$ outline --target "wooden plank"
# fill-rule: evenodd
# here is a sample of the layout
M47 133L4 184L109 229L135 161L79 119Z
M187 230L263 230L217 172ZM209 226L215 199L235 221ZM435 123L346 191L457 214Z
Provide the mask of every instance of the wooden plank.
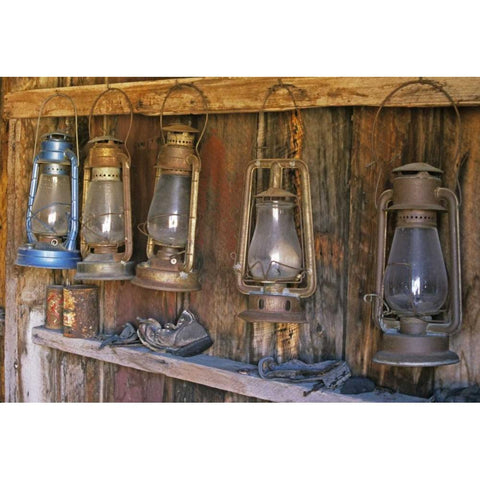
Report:
M8 144L7 123L4 119L3 112L3 103L4 81L0 77L0 306L4 307L5 303L5 291L6 277L5 254L7 239L7 184L8 180L7 173L7 162ZM0 361L0 365L3 365L3 357ZM0 385L3 385L3 379L0 379Z
M352 128L351 119L352 113L351 109L327 108L302 112L305 124L305 146L303 158L307 163L310 170L315 244L315 257L317 269L317 289L314 295L304 301L308 324L301 326L301 359L312 363L328 358L343 358L348 279L347 274L347 246L345 240L348 236L349 224L349 205L346 200L349 196L349 182Z
M437 369L435 373L435 388L449 388L466 387L480 383L480 279L479 275L480 267L480 235L478 215L478 205L480 201L480 190L477 185L480 177L480 138L478 134L480 127L480 109L462 109L462 143L461 152L467 156L460 173L459 179L462 191L462 203L460 207L460 244L461 252L463 321L461 331L450 339L450 348L460 356L460 363Z
M77 339L66 338L60 333L37 326L32 332L32 339L35 344L63 351L152 373L159 373L185 381L191 382L222 390L266 400L278 402L422 402L426 400L406 395L392 394L378 391L360 395L343 395L333 391L323 390L315 391L305 395L312 388L311 384L296 384L272 380L265 380L256 375L240 373L257 369L253 365L208 355L201 355L185 358L153 352L144 347L109 347L99 350L100 342L95 340Z
M18 204L15 197L15 182L7 182L7 205L10 205L10 215L7 215L7 231L10 232L7 238L7 248L5 252L6 262L6 276L9 280L5 286L6 297L5 302L5 366L5 401L17 401L18 379L17 373L18 368L18 352L17 315L16 294L18 279L17 275L14 275L14 265L16 250L20 242L15 238L18 233L18 223L15 218L18 213ZM20 140L21 130L21 122L14 120L9 120L9 127L8 158L7 170L11 178L16 178L17 173L16 166L20 164L19 151L16 147L16 143Z
M5 320L1 318L0 323L0 403L5 402L5 391L4 378L5 374L4 361L4 342L5 324Z
M196 240L196 258L199 265L199 276L203 290L190 293L189 303L209 332L214 342L208 352L213 355L245 361L247 353L246 323L234 317L246 308L246 297L238 291L233 270L234 261L231 256L232 252L236 252L241 219L241 196L243 192L246 165L251 159L256 127L256 115L242 114L237 116L212 115L209 120L206 137L201 146L200 152L202 163L198 204L199 219Z
M410 77L287 77L282 79L283 83L295 85L294 92L299 108L310 108L332 106L378 106L389 93L403 82L414 79ZM267 89L277 82L278 78L262 77L208 77L206 78L184 78L181 82L192 82L203 91L208 100L208 108L211 113L239 113L256 112L261 110ZM57 92L68 94L76 104L78 115L87 116L97 96L106 89L106 85L86 85L82 86L11 92L5 96L5 115L9 118L34 118L38 115L40 106L45 99ZM124 90L130 98L135 113L147 115L159 115L167 90L176 83L176 79L111 84ZM480 77L437 77L433 79L442 84L457 102L465 106L480 106ZM449 105L448 99L434 89L423 86L411 86L400 91L391 99L390 106L442 106ZM164 110L165 115L204 113L204 106L193 91L186 102L187 89L170 95ZM125 114L129 111L126 102L116 98L103 103L95 110L99 114ZM45 116L71 116L71 105L64 99L57 99L50 101L44 112ZM279 111L292 109L291 99L287 93L280 91L269 99L266 111Z

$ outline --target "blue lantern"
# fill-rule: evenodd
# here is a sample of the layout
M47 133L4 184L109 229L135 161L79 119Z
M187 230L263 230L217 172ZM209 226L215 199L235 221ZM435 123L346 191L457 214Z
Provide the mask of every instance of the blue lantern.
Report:
M73 151L73 145L70 136L64 132L54 131L43 136L39 155L34 154L32 178L30 187L26 217L26 225L27 243L18 248L16 264L22 266L55 269L75 269L77 264L81 259L80 253L76 248L76 239L78 231L78 173L79 165L77 140L77 155ZM36 148L38 134L38 123L35 144ZM42 109L50 98L43 104L39 117L39 122ZM77 127L77 118L75 110L75 122ZM65 96L58 93L56 96Z

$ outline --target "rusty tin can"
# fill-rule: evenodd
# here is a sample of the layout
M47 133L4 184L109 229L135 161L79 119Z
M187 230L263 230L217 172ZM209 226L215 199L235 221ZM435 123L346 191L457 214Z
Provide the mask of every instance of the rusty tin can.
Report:
M46 308L45 327L49 329L58 330L62 330L63 326L63 286L59 285L48 285L46 289Z
M64 287L63 335L67 337L76 338L93 338L98 334L99 326L98 287L93 285L74 285Z

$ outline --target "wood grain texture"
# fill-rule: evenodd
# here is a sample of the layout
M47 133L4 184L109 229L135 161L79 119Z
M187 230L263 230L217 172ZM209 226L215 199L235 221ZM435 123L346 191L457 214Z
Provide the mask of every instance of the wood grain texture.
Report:
M114 85L124 90L132 102L135 113L147 115L159 115L165 94L177 81L190 82L201 88L208 100L210 113L249 113L261 111L266 91L279 79L266 77L211 77L204 78L167 79L163 80L119 83ZM408 77L286 77L281 81L295 86L294 93L299 108L314 108L330 106L378 106L390 92L404 82L415 78ZM56 88L10 92L5 99L5 113L8 118L33 118L38 115L39 106L49 96L56 92ZM438 77L434 79L445 87L456 101L465 106L480 106L480 77ZM399 91L392 99L389 106L446 106L450 103L441 93L431 88L416 85ZM77 107L78 115L89 115L90 109L97 96L106 89L106 85L83 85L64 88L62 91L72 97ZM164 115L181 115L195 113L205 113L202 102L181 94L175 99L173 94L164 111ZM280 92L269 100L266 111L278 111L292 109L291 99L287 93ZM70 114L71 106L61 99L50 102L45 112L46 116L60 116ZM127 114L127 106L118 99L107 103L98 110L99 114Z
M7 216L7 230L10 234L7 238L7 248L5 252L6 272L6 276L9 280L5 286L5 334L4 338L5 352L4 376L5 394L5 401L15 401L17 397L18 388L17 365L18 367L17 354L17 343L18 339L16 322L18 309L16 303L16 291L18 283L17 275L14 275L13 266L15 259L16 248L18 248L19 240L15 238L23 233L15 223L16 206L15 195L15 186L14 182L9 182L7 186L7 205L11 205L11 215ZM9 125L8 162L7 169L12 178L15 178L15 171L17 163L20 164L18 157L20 157L15 147L20 135L20 123L15 120L10 120Z
M325 402L404 401L417 402L422 400L414 397L377 391L368 394L346 395L324 389L305 394L311 390L312 384L299 384L263 379L253 372L249 374L241 373L246 370L257 370L252 365L223 358L203 354L185 358L153 352L144 347L118 347L99 349L100 342L94 340L65 338L61 333L39 327L33 330L32 337L35 344L50 347L78 355L121 365L153 373L161 373L174 378L217 389L277 402ZM199 401L199 394L185 397L181 401ZM209 389L208 396L212 395Z
M7 172L8 150L8 123L5 119L3 114L4 92L4 81L0 76L0 307L5 308L6 265L5 260L7 241L7 189L8 177ZM4 318L0 327L0 402L4 402L5 398L4 373L4 338L5 332L4 323Z
M245 360L247 348L246 341L246 324L234 316L246 308L246 297L238 292L233 269L234 261L231 255L237 251L240 228L243 189L246 165L251 159L256 126L256 116L248 114L235 116L210 116L207 136L201 147L202 169L200 176L200 181L198 205L199 219L196 240L196 254L202 291L190 293L190 308L198 314L201 321L209 331L214 343L208 353L219 356L227 356L232 359Z
M4 119L3 108L4 79L0 78L0 306L5 307L5 283L6 279L5 260L5 254L7 239L7 189L8 177L7 172L8 150L8 122ZM3 365L3 358L0 358L0 365ZM3 385L3 381L0 379L0 385Z
M437 369L435 373L435 386L449 388L464 387L480 383L480 332L479 328L480 314L480 247L480 239L478 209L480 198L478 183L480 176L480 164L479 160L480 150L480 109L461 109L462 123L462 143L461 152L465 159L459 175L462 203L460 207L460 227L461 231L460 240L461 251L462 285L463 321L461 331L450 339L450 349L456 352L460 358L460 363Z
M349 195L350 156L352 129L351 118L352 110L328 108L303 112L305 127L305 145L302 157L310 169L315 245L315 256L317 271L317 289L314 295L303 302L309 324L301 326L300 358L307 362L315 362L331 358L341 359L343 355L346 316L347 279L347 246L344 239L348 237L349 221L349 205L345 200Z

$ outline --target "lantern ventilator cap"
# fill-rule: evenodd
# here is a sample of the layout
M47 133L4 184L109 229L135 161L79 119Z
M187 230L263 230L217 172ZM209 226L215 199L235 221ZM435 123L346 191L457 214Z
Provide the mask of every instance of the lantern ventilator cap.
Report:
M279 188L275 187L271 187L266 190L256 195L255 198L265 199L269 198L273 199L292 198L296 198L296 195L286 190Z
M434 174L442 174L443 170L437 168L427 163L423 162L416 162L414 163L410 163L396 168L391 171L394 173L413 173L428 172Z
M168 145L181 146L185 146L189 147L193 146L195 135L198 131L197 129L188 125L176 123L162 129L167 132L167 137L166 142Z
M184 124L180 123L176 123L165 127L163 127L163 130L167 132L172 132L191 133L197 133L200 131L199 130L191 126Z
M121 140L111 136L99 136L93 138L87 142L87 144L102 143L106 143L111 142L117 144L122 144L125 142Z
M41 137L42 141L62 141L71 142L72 138L73 137L65 132L59 131L53 131L55 132L50 132L42 135Z

